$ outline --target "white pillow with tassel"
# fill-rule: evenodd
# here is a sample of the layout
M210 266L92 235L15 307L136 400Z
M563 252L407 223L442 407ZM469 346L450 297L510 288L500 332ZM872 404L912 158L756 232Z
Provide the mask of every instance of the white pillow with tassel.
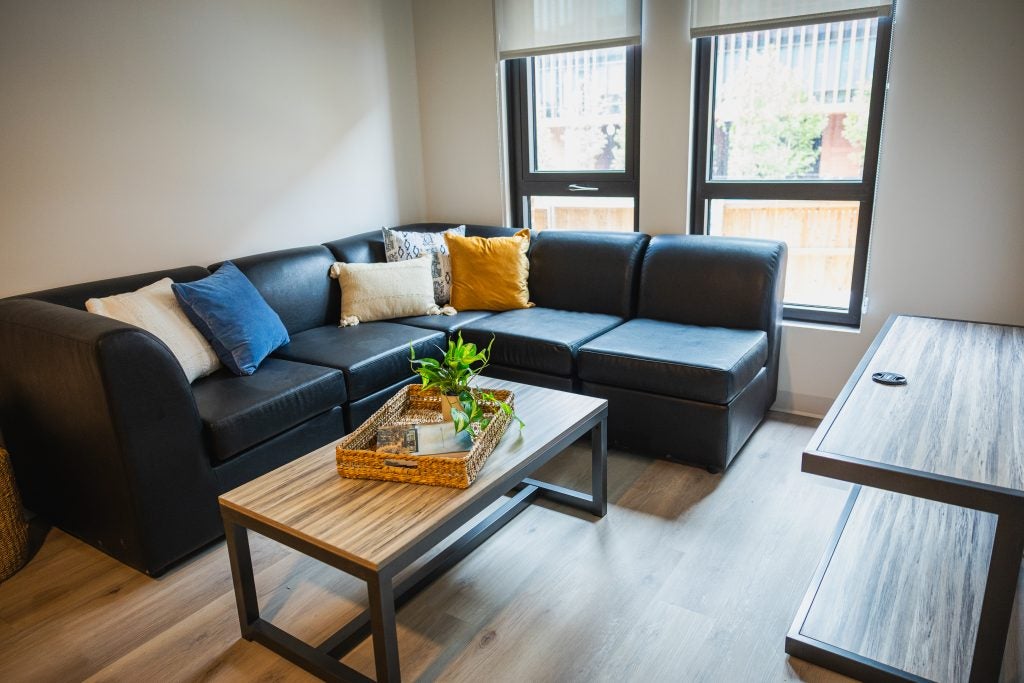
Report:
M421 258L389 263L336 263L331 266L330 276L338 280L341 292L341 327L366 322L411 316L434 315L453 315L457 312L449 306L440 307L435 304L431 259L429 254Z

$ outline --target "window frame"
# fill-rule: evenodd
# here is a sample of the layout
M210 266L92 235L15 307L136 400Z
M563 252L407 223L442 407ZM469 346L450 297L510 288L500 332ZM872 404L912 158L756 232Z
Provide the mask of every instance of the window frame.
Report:
M530 57L505 60L508 141L509 193L512 225L529 228L527 204L531 195L545 196L631 197L634 201L633 214L633 232L639 231L639 161L640 87L641 59L639 46L626 46L625 140L626 144L625 169L621 171L534 171L535 141L532 134L534 127L533 91L534 85ZM571 191L568 186L576 184L597 187L596 191Z
M850 300L847 310L796 304L784 304L784 320L854 327L859 327L863 311L871 226L875 199L883 109L886 91L891 37L891 17L880 17L878 21L862 179L858 180L824 180L752 181L712 180L710 174L711 164L712 104L715 60L714 37L697 38L695 51L694 126L694 157L691 182L690 234L707 234L707 215L711 199L858 201L859 207Z

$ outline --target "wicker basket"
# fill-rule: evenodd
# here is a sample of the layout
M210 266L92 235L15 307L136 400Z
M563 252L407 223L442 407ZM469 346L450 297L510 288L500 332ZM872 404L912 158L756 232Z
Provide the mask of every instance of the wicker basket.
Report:
M24 565L28 557L28 525L24 520L19 496L15 483L8 453L0 447L0 581L7 579Z
M460 488L467 488L474 480L510 423L512 418L493 404L482 404L484 411L493 416L488 426L475 440L472 449L463 456L404 456L376 451L376 435L379 427L390 424L415 424L438 423L443 421L441 410L443 397L433 391L423 392L418 385L406 386L352 433L342 438L336 447L337 468L342 477L351 478L374 479ZM504 390L492 390L495 397L512 405L513 399L512 393Z

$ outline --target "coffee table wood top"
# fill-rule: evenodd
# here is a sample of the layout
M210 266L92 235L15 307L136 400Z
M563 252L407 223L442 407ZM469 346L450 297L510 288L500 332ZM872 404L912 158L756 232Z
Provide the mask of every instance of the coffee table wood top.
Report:
M528 426L521 431L516 423L509 427L473 484L467 489L343 478L336 471L334 442L220 496L221 507L303 539L333 554L377 572L460 511L485 496L496 499L522 478L521 473L575 428L608 410L606 400L505 381L483 378L480 386L513 390L516 411Z
M1024 494L1024 328L953 320L900 316L893 318L879 339L874 354L868 354L845 391L846 401L838 400L810 443L806 470L818 473L813 460L834 456L853 458L866 465L899 470L949 482L967 488L981 488L1012 497ZM881 371L897 372L908 377L907 386L885 386L872 381L871 374Z

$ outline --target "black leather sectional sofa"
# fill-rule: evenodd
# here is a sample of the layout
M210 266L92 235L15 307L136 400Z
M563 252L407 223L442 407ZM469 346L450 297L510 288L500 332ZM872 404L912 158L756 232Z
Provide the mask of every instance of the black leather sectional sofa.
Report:
M609 441L615 446L723 470L763 417L776 395L786 248L782 243L694 236L654 236L637 233L544 232L535 235L530 253L530 292L535 308L498 313L462 311L456 316L424 316L339 328L340 294L327 273L331 263L384 261L384 247L378 231L323 244L233 259L284 322L292 339L248 377L237 377L223 369L190 385L168 348L146 331L84 311L85 299L134 290L163 277L189 282L206 276L211 270L195 266L63 287L0 301L0 428L27 506L58 526L146 573L156 574L222 534L216 495L344 435L413 378L408 361L410 343L419 355L437 354L447 335L461 329L465 338L484 344L496 337L490 375L609 399ZM470 225L467 235L511 235L512 229ZM449 225L415 223L400 230L438 231Z

